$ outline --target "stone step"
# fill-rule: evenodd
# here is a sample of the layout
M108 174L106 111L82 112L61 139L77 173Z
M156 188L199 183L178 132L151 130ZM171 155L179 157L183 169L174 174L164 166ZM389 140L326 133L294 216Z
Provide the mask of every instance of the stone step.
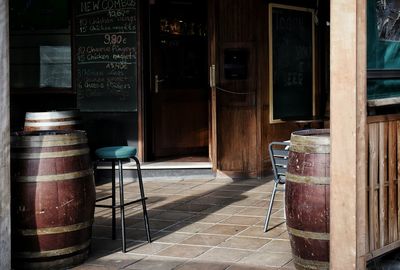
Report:
M174 180L197 179L213 179L217 175L212 170L212 166L210 162L146 162L141 164L142 176L144 181L149 180L158 180L156 179L167 180L169 179ZM109 163L100 163L97 168L96 182L102 182L111 179L111 164ZM133 162L123 163L124 175L124 179L136 179L136 164ZM118 176L118 170L115 172ZM115 167L118 169L118 166Z

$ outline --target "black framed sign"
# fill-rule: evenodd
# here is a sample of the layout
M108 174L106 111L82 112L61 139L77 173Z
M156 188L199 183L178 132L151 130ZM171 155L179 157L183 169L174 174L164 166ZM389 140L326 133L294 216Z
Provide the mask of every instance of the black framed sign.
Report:
M136 27L137 11L136 0L117 1L77 0L74 4L74 42L75 74L78 108L82 111L103 111L122 112L137 111L137 63L136 59L137 35Z
M299 7L276 4L269 4L269 59L270 105L270 123L278 123L287 120L296 120L309 119L315 116L315 68L314 11L310 9Z

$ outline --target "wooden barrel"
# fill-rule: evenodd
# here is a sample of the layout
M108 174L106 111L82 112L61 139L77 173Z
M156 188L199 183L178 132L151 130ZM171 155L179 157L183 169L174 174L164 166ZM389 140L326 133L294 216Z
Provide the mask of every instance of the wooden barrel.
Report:
M292 133L289 150L288 167L286 178L285 199L286 222L296 269L329 269L329 213L330 209L329 205L330 173L330 135L328 129L312 129Z
M80 125L81 123L80 118L80 114L78 110L68 110L64 111L59 111L37 112L26 112L25 118L24 131L54 130L73 130L80 129Z
M93 174L86 135L83 131L42 131L38 132L22 132L14 134L11 139L12 219L12 255L13 267L17 269L63 269L80 263L87 258L91 237L91 230L94 217L95 189Z

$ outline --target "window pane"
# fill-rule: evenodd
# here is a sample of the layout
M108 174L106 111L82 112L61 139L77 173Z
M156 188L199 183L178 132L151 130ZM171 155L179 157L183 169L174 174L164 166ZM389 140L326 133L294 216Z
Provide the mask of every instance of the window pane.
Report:
M370 70L378 69L379 70L387 70L400 69L400 21L399 17L400 7L400 1L396 0L368 0L367 28L367 68ZM382 99L400 96L400 80L387 79L383 80L373 80L369 79L367 86L367 91L368 99Z

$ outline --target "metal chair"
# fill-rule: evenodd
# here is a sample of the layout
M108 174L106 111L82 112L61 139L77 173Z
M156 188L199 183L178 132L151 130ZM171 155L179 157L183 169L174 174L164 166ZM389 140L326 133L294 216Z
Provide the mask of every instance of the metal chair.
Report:
M280 185L285 185L287 168L288 161L289 147L289 142L273 142L269 144L269 152L271 160L274 178L274 186L270 201L268 210L266 216L264 226L264 232L267 231L270 218L275 197L277 191L285 191L284 187L280 189L277 187Z

